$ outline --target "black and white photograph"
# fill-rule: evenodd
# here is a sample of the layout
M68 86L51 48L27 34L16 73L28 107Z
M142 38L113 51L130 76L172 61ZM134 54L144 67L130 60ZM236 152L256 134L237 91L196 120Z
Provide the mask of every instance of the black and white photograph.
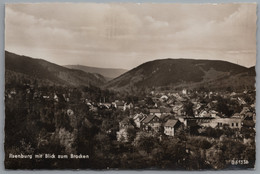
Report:
M192 4L176 3L6 3L5 8L5 118L4 137L5 169L42 169L121 170L163 170L178 171L219 170L255 170L256 152L255 138L256 132L256 70L256 39L257 3L196 3Z

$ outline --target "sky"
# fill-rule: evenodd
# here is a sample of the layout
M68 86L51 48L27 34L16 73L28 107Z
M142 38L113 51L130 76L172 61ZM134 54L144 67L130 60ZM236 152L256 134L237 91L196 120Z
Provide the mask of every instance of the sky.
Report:
M218 60L223 60L242 65L248 67L255 66L256 60L256 4L245 3L209 4L181 4L131 3L35 3L33 4L6 4L5 15L5 49L11 52L36 58L41 58L60 65L82 65L107 68L118 68L131 69L145 62L157 59L172 58L184 58Z

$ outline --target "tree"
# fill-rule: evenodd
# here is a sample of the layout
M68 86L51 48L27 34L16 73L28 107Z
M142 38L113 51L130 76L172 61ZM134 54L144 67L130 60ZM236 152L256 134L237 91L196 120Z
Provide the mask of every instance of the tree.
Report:
M184 112L186 112L186 115L190 116L194 116L193 107L194 104L191 102L189 101L185 103L184 106Z
M167 168L175 169L178 168L184 168L185 164L186 165L187 161L183 161L183 160L186 156L185 147L186 149L184 141L179 141L179 140L174 138L174 139L163 140L161 143L162 144L161 148L164 149L162 156L162 160L165 162L162 165Z
M252 99L250 96L246 95L244 98L245 102L248 102L246 103L251 104L253 100Z
M154 149L154 148L156 145L158 141L158 139L157 138L152 136L140 135L140 137L137 143L137 146L142 150L146 151L147 153L151 153L152 149Z
M210 142L205 139L200 140L198 143L200 148L201 147L203 149L209 149L212 145Z
M134 128L130 127L127 129L127 131L128 141L131 142L133 142L136 136L136 130Z
M211 128L212 127L207 127L203 133L200 135L208 136L206 137L219 138L222 134L223 136L223 130Z
M219 96L218 99L217 108L216 108L218 112L223 114L227 116L231 116L232 115L232 111L230 111L228 105L227 106L228 101L225 99Z
M155 104L151 97L147 97L146 100L147 105L151 106L155 105Z

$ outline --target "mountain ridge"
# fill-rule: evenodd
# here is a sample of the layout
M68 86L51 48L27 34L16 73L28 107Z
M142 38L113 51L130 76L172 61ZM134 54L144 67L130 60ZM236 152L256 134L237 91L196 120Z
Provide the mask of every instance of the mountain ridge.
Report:
M167 58L165 59L159 59L146 62L136 67L116 78L104 84L104 88L109 88L114 90L118 90L136 88L142 88L147 87L149 88L163 86L170 86L174 87L181 86L185 84L206 86L206 83L212 83L217 80L221 80L226 83L225 79L232 79L234 84L230 85L231 86L236 87L238 84L236 79L240 79L241 81L246 82L246 79L242 76L246 76L250 77L248 85L252 86L256 80L251 78L255 76L255 71L254 66L249 68L222 60L213 60L191 59L186 59L182 58L178 59ZM240 76L238 78L230 78L238 75Z
M97 85L97 86L102 84L106 82L105 78L102 75L98 74L87 73L83 71L79 70L71 69L52 63L47 61L43 59L33 58L26 56L19 55L11 52L5 51L5 61L6 71L10 73L15 73L24 74L31 77L35 79L46 80L55 83L65 85L78 86L83 85L87 86L91 84L93 85Z
M102 75L108 79L109 80L111 80L115 78L128 71L128 70L120 68L106 68L94 67L82 65L64 65L64 67L75 69L78 69L86 72L93 73L97 73Z
M96 71L105 70L110 70L113 72L118 69L122 74L107 82L108 78L96 73L91 73L76 69L67 68L47 61L43 59L37 59L25 56L21 56L7 51L5 52L6 62L6 78L8 82L11 77L26 75L26 78L40 79L57 84L76 86L86 86L90 85L99 86L103 88L121 91L128 91L142 90L150 88L158 88L163 87L180 88L184 87L191 88L207 87L208 88L225 88L229 87L234 88L254 88L256 71L255 73L255 66L249 68L222 60L183 59L185 58L174 59L170 58L153 60L142 64L128 71L123 73L124 69L99 68L77 65L76 66L94 70Z

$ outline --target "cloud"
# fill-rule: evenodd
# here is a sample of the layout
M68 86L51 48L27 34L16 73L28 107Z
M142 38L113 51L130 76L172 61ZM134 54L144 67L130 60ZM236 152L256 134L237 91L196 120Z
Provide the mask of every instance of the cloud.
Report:
M217 5L207 4L150 4L113 3L109 4L95 3L41 3L39 4L6 4L6 49L13 52L34 57L40 57L59 64L80 64L93 66L114 67L131 68L143 62L155 59L169 57L176 58L183 57L203 59L217 59L226 60L246 66L251 66L255 64L256 54L256 4L221 4Z
M169 23L165 21L160 21L156 20L150 16L146 16L145 19L146 20L147 20L149 24L147 25L150 25L151 28L158 29L165 27L168 27L169 25Z

